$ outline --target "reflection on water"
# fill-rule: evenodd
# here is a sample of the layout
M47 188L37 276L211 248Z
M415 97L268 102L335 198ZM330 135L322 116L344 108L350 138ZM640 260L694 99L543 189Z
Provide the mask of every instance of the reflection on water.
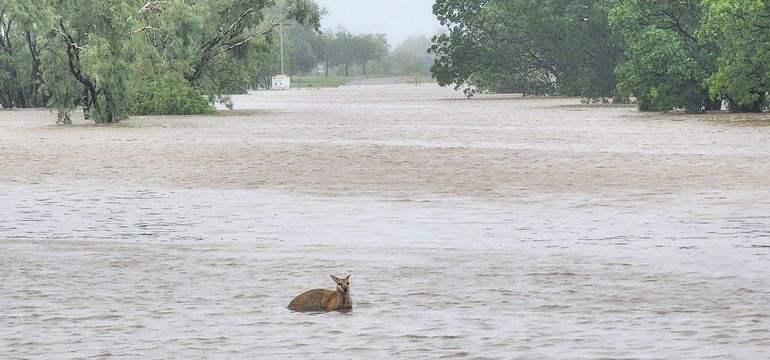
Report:
M756 194L715 192L679 199L698 202L674 206L628 201L624 208L593 203L588 197L542 197L514 203L452 199L417 201L310 197L265 191L142 188L90 189L83 185L67 190L45 186L3 186L0 193L5 208L0 221L3 237L0 254L2 286L0 337L6 357L30 358L62 353L63 357L242 358L320 354L324 357L392 357L481 356L495 358L563 358L629 357L702 358L721 356L761 359L770 343L769 262L770 217L761 213L770 203L752 201ZM356 309L351 314L304 315L284 309L293 296L312 287L333 288L327 274L352 272L351 287ZM739 207L723 204L726 196L743 204Z
M577 99L473 98L434 87L374 86L318 91L262 92L233 98L241 111L201 117L139 117L119 126L52 127L53 115L42 111L0 111L0 359L147 358L157 359L350 358L554 358L765 359L770 343L770 147L763 115L642 115L627 107L580 106ZM305 289L334 287L328 275L352 273L353 313L297 314L285 309L290 300Z

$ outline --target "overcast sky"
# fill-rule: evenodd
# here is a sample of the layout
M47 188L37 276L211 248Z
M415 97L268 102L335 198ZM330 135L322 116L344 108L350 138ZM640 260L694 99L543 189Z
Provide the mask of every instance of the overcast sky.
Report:
M319 5L326 8L329 13L322 20L322 29L330 28L335 29L340 25L352 33L356 34L367 33L383 33L387 35L390 44L394 47L409 36L418 35L432 35L440 26L432 12L432 6L435 0L315 0Z

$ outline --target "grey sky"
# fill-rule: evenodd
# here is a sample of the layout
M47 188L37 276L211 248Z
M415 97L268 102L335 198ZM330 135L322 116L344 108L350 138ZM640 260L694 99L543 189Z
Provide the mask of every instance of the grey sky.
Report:
M382 33L386 34L390 43L394 47L409 36L418 35L431 35L439 28L439 24L432 12L432 6L435 0L315 0L319 5L326 8L329 13L322 20L322 29L330 28L335 29L340 26L355 34L366 33Z

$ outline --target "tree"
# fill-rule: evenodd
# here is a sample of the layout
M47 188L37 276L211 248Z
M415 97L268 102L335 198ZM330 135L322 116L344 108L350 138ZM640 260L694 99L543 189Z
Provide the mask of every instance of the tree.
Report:
M135 1L109 0L50 0L43 3L50 17L48 18L53 37L48 39L46 50L49 60L64 55L70 75L82 85L86 116L92 116L97 123L114 123L126 118L126 97L127 83L135 53L135 44L132 40L133 31L136 26L136 19L133 15L139 4ZM54 105L59 112L61 118L67 119L77 101L62 101L62 96L70 97L73 93L69 83L62 84L48 82L49 90L57 100ZM54 61L44 64L44 70L53 78L57 77L53 73L59 74L61 63Z
M18 44L17 39L12 33L18 29L14 24L15 19L11 16L8 2L0 3L0 105L4 108L10 108L16 106L23 107L25 102L23 93L20 93L21 89L17 57L15 55Z
M317 48L319 60L321 60L324 64L324 76L328 77L329 73L329 69L331 65L333 65L334 54L333 53L333 45L334 39L332 31L326 31L318 36L317 41Z
M293 75L302 72L309 72L315 68L320 61L320 54L321 50L320 41L316 39L319 36L312 27L305 25L294 25L289 26L288 37L290 65L289 75Z
M520 1L492 0L438 0L432 9L447 32L434 37L431 52L437 57L431 70L441 86L453 84L458 88L466 85L499 92L522 92L526 94L557 94L591 96L612 96L616 79L613 70L622 51L622 41L611 33L607 24L607 9L612 1L594 1L589 21L581 21L580 16L584 8L580 3L569 0L550 0L546 1L524 0Z
M363 74L365 77L367 62L383 59L390 47L384 34L366 34L354 35L343 28L339 28L335 31L327 30L324 35L317 37L318 58L326 63L326 77L330 67L339 66L344 67L345 76L350 76L350 67L355 64L360 64L363 68Z
M363 76L366 76L366 64L370 61L382 59L389 50L389 46L386 35L382 34L364 34L353 37L353 47L355 62L363 66Z
M631 0L621 2L612 11L610 17L612 27L623 35L627 44L622 61L616 71L619 78L619 87L624 94L632 94L638 98L640 110L667 110L681 107L688 112L697 112L720 107L720 99L713 99L705 82L706 77L716 69L716 48L698 38L698 34L703 18L703 8L700 0L672 1L653 0Z
M47 97L39 92L42 81L40 48L38 44L38 30L36 26L36 13L33 6L30 2L14 0L0 0L0 106L4 108L17 107L36 107L46 105Z
M345 72L345 76L349 76L349 68L357 59L355 51L356 47L355 43L354 36L346 30L340 28L328 44L329 64L333 66L339 65L344 66Z
M427 52L431 45L431 39L427 36L423 35L421 36L415 36L407 38L394 48L388 55L387 62L389 64L390 74L399 75L414 75L419 74L426 75L430 75L430 66L435 59Z
M719 48L717 60L717 70L707 77L706 83L710 88L710 96L717 98L724 98L728 100L731 111L742 112L758 112L767 107L767 94L770 89L770 24L770 4L767 2L747 0L732 1L716 0L705 0L706 20L701 34L704 38L713 40Z
M258 66L254 59L265 60L263 54L273 51L272 45L276 38L275 33L280 23L290 21L309 24L311 31L318 31L321 10L313 0L284 0L277 2L270 0L209 0L200 2L175 1L170 3L151 1L143 8L147 41L154 50L154 64L182 74L190 85L201 89L212 99L221 99L225 93L245 90L251 83L251 74L256 73Z
M318 29L320 10L313 0L270 0L104 0L49 0L25 3L19 0L0 0L0 20L3 42L0 60L0 99L11 104L22 103L42 92L49 106L58 109L59 123L68 123L75 107L82 104L86 118L91 117L98 123L112 123L120 121L132 113L185 113L210 111L210 106L201 106L204 92L209 101L227 101L226 93L248 88L252 76L273 46L277 26L288 19L309 24L311 29ZM24 58L17 58L22 44L26 44L29 49ZM33 64L25 73L20 72L19 64Z

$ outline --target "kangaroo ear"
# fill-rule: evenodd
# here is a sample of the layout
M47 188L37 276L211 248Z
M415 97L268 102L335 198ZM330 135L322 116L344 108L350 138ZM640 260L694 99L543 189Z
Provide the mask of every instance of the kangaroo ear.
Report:
M340 281L339 280L338 278L333 275L330 275L332 279L336 282Z
M350 276L349 274L346 278L346 280L350 280L349 279L352 274Z

